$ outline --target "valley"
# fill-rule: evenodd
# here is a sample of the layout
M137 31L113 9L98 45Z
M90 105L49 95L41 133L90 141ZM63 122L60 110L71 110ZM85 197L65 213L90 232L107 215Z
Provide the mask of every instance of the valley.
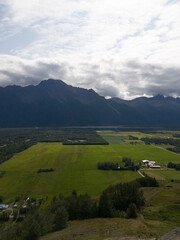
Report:
M15 153L14 156L0 165L0 196L3 196L3 203L7 204L12 207L15 199L19 199L17 204L22 203L23 199L44 199L41 208L49 205L54 197L59 195L70 196L74 190L78 195L87 194L97 201L100 195L108 186L120 183L130 182L143 177L135 171L125 170L121 171L105 170L97 170L97 163L102 162L107 162L118 163L120 167L124 167L123 157L129 158L133 160L135 164L140 164L140 168L141 173L146 174L150 177L156 178L159 183L159 187L142 187L146 201L145 205L139 214L137 220L124 218L96 219L92 219L80 221L69 221L67 229L42 237L42 240L59 239L74 239L81 240L85 235L87 239L102 239L120 236L134 236L142 238L159 237L178 226L180 217L179 213L180 191L180 171L167 168L167 163L172 162L179 165L180 161L180 154L175 153L166 149L168 146L157 144L145 144L142 139L144 138L157 139L177 139L174 135L180 133L177 131L128 131L118 129L112 130L82 130L78 129L64 130L38 130L40 134L35 138L36 129L28 132L34 140L32 146L18 153ZM162 168L160 169L153 169L141 166L143 159L153 161ZM29 136L22 131L20 135L14 134L20 140L22 136L27 136L22 140L26 142ZM57 132L53 141L53 131ZM4 135L3 141L8 144ZM93 141L99 143L93 146ZM108 144L102 146L100 142ZM87 139L80 141L78 139ZM8 129L8 137L10 132ZM48 135L44 132L48 131ZM75 139L70 141L67 139Z

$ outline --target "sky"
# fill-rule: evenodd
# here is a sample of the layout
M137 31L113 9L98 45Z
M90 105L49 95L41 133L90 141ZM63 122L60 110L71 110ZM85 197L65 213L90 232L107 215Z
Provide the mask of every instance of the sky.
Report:
M180 96L180 0L24 0L0 0L0 86L15 85L25 86L30 84L37 85L40 81L51 78L63 80L66 83L74 86L93 89L101 95L107 97L119 97L125 99L132 99L141 96L153 96L159 94L167 96Z

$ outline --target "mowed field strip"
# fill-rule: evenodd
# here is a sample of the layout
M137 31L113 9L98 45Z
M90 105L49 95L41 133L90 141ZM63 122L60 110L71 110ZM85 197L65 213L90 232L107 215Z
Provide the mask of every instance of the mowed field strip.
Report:
M83 193L87 193L93 196L97 196L107 187L111 184L130 181L140 177L136 172L128 171L105 171L97 170L97 163L106 161L122 163L122 157L125 156L137 161L144 159L155 160L157 164L166 165L169 161L180 163L180 156L151 145L113 145L71 146L64 146L60 143L39 143L22 152L17 154L11 159L0 166L0 171L5 171L4 176L0 180L0 193L6 200L15 198L16 196L25 197L31 196L34 197L52 197L59 194L68 195L75 189L79 194ZM40 168L44 169L51 168L55 169L55 172L37 173Z

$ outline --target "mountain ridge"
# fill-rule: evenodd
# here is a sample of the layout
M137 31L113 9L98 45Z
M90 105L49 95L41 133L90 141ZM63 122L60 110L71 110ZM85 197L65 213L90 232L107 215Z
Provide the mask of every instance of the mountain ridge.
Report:
M92 89L85 89L68 85L61 80L48 79L41 81L37 86L31 85L23 87L15 85L0 87L0 127L43 127L78 126L101 126L114 125L137 126L170 126L172 127L180 125L180 98L166 97L159 95L151 98L143 97L137 98L130 100L126 100L115 97L116 98L105 99L105 97L101 96Z

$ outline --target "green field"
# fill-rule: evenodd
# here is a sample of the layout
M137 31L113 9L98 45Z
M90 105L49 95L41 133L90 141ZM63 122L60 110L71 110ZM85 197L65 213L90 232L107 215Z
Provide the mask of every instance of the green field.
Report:
M144 171L151 177L155 177L157 180L170 182L172 180L176 182L179 182L180 184L180 171L172 170L146 170L148 171Z
M6 200L14 198L17 196L24 197L28 196L39 197L52 196L60 194L69 195L74 188L79 193L87 193L93 196L99 195L101 191L105 189L108 185L120 182L131 181L140 176L136 172L128 171L105 171L97 170L97 162L109 161L122 163L122 157L126 156L138 161L145 159L153 160L157 162L157 164L166 165L169 161L180 162L180 155L169 152L151 145L109 145L105 146L101 145L83 146L64 146L59 143L39 143L20 153L15 155L13 158L1 165L0 171L5 171L5 174L0 179L0 195L4 196ZM40 168L45 169L50 168L54 168L55 172L41 173L36 173Z
M33 146L27 150L15 155L12 159L1 165L0 171L5 171L4 175L0 180L0 195L4 195L5 199L10 199L18 196L23 197L27 196L40 197L57 195L61 193L65 195L71 194L72 190L75 189L79 193L87 193L91 195L97 195L109 185L119 182L131 181L139 177L138 173L127 171L120 172L116 171L103 171L97 170L97 161L121 161L120 151L113 147L107 146L64 146L59 143L40 143L34 146ZM40 168L44 169L49 168L54 168L55 172L42 173L38 174L37 172Z
M122 157L129 157L136 163L145 159L155 161L157 165L166 166L168 162L180 163L180 155L166 150L163 145L146 145L141 141L129 139L129 135L140 138L143 137L172 137L175 132L161 132L153 133L106 131L97 131L101 136L110 143L107 145L63 145L59 142L41 143L32 146L24 151L14 155L14 157L0 165L0 195L4 197L4 202L11 205L14 199L19 196L21 200L26 197L43 198L49 197L43 206L47 205L53 197L62 194L66 196L72 193L74 189L80 194L87 193L97 200L100 193L110 185L122 182L132 181L141 176L137 172L129 171L105 171L97 169L97 162L117 162L123 166ZM145 171L149 176L154 177L159 180L160 186L156 188L143 188L146 203L139 213L137 219L116 218L112 219L90 219L82 221L73 221L68 223L69 227L61 231L50 234L41 238L43 240L67 239L69 240L73 239L80 240L85 239L90 240L94 239L101 240L113 237L117 238L134 236L145 239L160 236L176 227L180 225L180 171L172 170L150 170L146 169ZM55 171L49 172L36 173L40 169L47 169L53 168Z
M102 130L104 131L97 131L97 133L101 136L111 145L123 145L127 144L126 141L128 138L128 136L122 134L122 133L109 130L110 131L106 130Z
M172 230L176 225L172 223L172 224L160 221L151 221L149 220L143 221L140 218L136 219L110 218L112 219L103 218L105 219L90 219L81 221L77 221L69 222L69 227L63 230L48 234L40 238L40 240L86 240L118 240L122 239L126 240L131 239L129 240L146 239L160 239L158 237L164 235L168 231Z
M111 145L121 145L128 144L129 142L129 136L133 136L139 138L139 139L148 137L153 138L173 138L178 139L173 136L175 133L178 134L179 134L179 131L157 131L150 133L152 132L147 133L141 132L124 132L109 130L100 130L96 132L105 139ZM139 141L142 143L144 142ZM132 139L131 142L133 142ZM137 140L136 141L137 143Z

